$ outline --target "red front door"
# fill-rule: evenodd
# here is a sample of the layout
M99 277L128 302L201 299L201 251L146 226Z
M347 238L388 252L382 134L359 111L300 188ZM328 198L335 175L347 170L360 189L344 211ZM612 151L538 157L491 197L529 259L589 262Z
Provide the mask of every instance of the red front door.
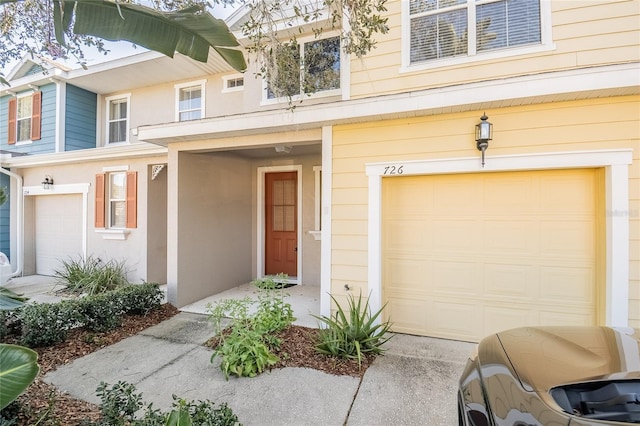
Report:
M297 276L297 193L297 172L281 172L277 173L266 173L265 178L265 275L272 275L283 273L291 277Z

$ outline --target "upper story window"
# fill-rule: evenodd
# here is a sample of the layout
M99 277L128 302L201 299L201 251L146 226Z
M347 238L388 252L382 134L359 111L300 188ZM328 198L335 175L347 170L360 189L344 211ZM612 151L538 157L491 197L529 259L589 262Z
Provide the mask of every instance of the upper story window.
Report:
M538 46L544 43L545 31L542 23L544 15L541 10L541 0L409 0L408 5L409 29L408 64L413 65L455 57L473 57L477 54L515 47Z
M223 86L222 93L244 90L244 76L241 74L233 74L235 75L223 76Z
M128 137L130 102L130 95L121 96L107 98L107 144L121 143L125 143L129 141Z
M25 96L17 99L17 114L16 118L17 124L17 142L31 140L31 131L32 109L32 104L33 104L31 96Z
M8 144L25 143L41 139L41 121L42 93L38 91L31 94L18 96L9 100L8 123Z
M175 86L176 90L176 121L186 121L200 119L205 117L205 84L206 80L182 84Z
M337 36L318 40L313 40L285 47L288 51L282 52L284 56L290 56L285 63L287 67L280 66L276 59L276 69L267 72L269 81L266 85L266 98L270 100L285 96L296 97L306 93L320 93L328 95L336 94L340 88L340 70L341 60L340 37ZM297 63L298 67L288 67L290 63Z

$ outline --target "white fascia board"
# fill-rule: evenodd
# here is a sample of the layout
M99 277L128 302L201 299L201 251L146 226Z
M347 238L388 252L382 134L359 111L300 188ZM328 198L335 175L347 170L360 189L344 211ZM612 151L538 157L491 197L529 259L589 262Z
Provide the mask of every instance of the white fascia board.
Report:
M624 89L625 93L632 94L640 93L640 63L630 63L619 65L598 67L509 78L389 95L297 107L294 112L283 112L281 109L230 116L217 117L190 122L172 123L139 127L138 139L163 145L171 142L226 137L240 134L277 132L290 129L300 129L378 119L413 116L439 112L447 108L457 107L462 110L490 107L493 101L502 105L509 101L518 104L525 100L533 101L548 96L557 96L582 93L579 99L605 95Z
M87 66L87 69L79 68L72 70L67 73L67 78L70 80L76 77L85 77L89 75L130 65L155 60L164 57L164 54L153 51L145 51L141 53L137 53L113 60Z
M167 148L145 143L136 144L113 146L71 151L59 153L43 154L28 156L22 156L11 158L4 158L0 166L14 168L22 168L35 167L45 165L64 164L125 158L131 158L167 155Z

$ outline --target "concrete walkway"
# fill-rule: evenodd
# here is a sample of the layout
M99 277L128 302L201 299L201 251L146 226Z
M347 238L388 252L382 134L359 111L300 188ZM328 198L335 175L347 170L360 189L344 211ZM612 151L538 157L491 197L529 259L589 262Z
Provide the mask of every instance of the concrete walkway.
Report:
M227 402L244 425L290 425L301 426L322 425L403 426L418 425L457 426L456 398L457 381L474 344L470 343L397 334L385 346L385 355L377 358L361 380L353 377L337 376L306 368L289 368L274 370L253 378L231 378L227 381L220 370L219 361L209 362L213 351L201 345L213 335L213 330L204 313L208 303L227 298L254 296L255 288L245 285L191 305L174 317L120 342L81 358L46 375L44 380L73 396L96 404L100 402L94 392L102 380L112 385L121 380L134 384L147 403L152 402L154 407L166 410L171 406L173 394L189 400L210 400L217 403ZM31 297L31 302L48 303L61 299L54 292L59 288L52 277L32 276L12 279L7 287ZM314 326L316 321L310 315L318 312L319 290L300 286L286 290L292 295L290 302L300 325Z
M200 345L212 335L212 328L204 315L181 313L176 316L139 334L79 359L46 375L43 379L76 398L99 404L94 391L101 381L113 384L121 380L134 384L146 402L152 402L155 408L168 409L172 402L172 394L191 400L208 400L228 403L244 425L345 425L457 425L456 398L457 380L474 344L396 334L386 346L386 355L378 358L361 379L332 375L306 368L286 368L264 373L255 378L230 378L227 382L219 368L219 360L212 364L210 360L212 351Z

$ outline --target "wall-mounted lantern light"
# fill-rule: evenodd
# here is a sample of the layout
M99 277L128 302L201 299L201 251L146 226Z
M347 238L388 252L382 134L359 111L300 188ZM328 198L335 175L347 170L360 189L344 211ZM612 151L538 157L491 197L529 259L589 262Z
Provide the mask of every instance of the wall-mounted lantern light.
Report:
M54 182L52 177L50 175L46 175L44 180L41 182L43 190L48 190L52 188Z
M488 122L488 118L485 113L481 118L481 122L476 125L476 137L477 149L482 152L482 167L484 167L485 161L485 152L488 147L490 139L492 141L492 123Z

